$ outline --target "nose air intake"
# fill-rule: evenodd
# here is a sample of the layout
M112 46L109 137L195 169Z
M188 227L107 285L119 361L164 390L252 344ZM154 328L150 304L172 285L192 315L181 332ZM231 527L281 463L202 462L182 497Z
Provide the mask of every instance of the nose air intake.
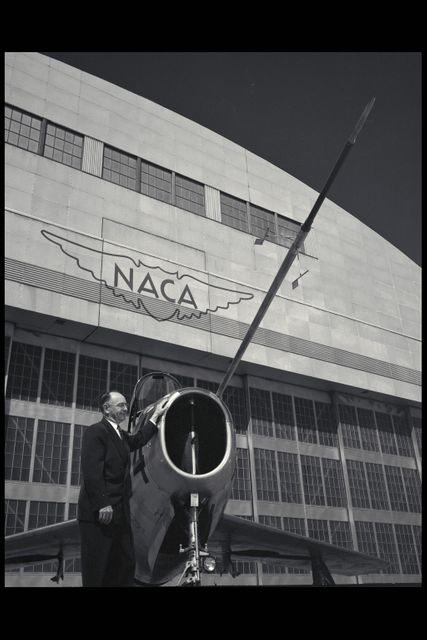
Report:
M194 392L180 396L168 410L165 419L165 442L167 454L174 465L181 471L195 475L203 475L215 470L222 462L226 453L227 443L227 425L226 414L220 404L204 392L198 393Z

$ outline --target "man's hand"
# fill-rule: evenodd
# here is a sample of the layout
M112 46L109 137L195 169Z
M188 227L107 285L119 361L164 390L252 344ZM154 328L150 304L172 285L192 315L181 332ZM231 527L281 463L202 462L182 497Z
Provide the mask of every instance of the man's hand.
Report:
M165 410L170 398L167 398L156 405L155 409L150 419L150 420L156 424L159 418L165 411Z
M113 515L113 511L112 506L109 505L99 510L99 522L102 524L107 525L111 522Z

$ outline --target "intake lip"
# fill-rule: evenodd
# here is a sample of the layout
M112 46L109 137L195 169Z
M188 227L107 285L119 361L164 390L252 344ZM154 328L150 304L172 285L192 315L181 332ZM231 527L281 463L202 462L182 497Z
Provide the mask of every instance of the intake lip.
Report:
M199 477L209 477L218 473L228 462L231 454L233 438L232 423L229 412L225 404L212 392L203 389L190 388L177 391L170 400L167 408L160 421L159 432L162 451L168 464L181 475L190 478ZM192 432L196 434L197 465L196 474L192 473Z

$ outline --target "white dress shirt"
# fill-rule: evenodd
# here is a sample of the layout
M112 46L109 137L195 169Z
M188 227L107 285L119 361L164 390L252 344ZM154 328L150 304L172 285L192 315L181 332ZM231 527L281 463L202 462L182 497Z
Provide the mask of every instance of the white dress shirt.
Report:
M121 440L122 440L122 437L118 429L118 424L108 418L106 418L111 425L112 425L115 430L116 433Z

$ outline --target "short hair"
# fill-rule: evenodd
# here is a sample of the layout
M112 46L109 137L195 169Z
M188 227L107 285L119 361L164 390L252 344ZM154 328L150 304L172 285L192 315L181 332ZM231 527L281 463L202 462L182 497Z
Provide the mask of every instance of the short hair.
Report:
M106 392L102 394L99 399L99 407L102 413L104 410L104 404L110 400L110 393L112 392Z

